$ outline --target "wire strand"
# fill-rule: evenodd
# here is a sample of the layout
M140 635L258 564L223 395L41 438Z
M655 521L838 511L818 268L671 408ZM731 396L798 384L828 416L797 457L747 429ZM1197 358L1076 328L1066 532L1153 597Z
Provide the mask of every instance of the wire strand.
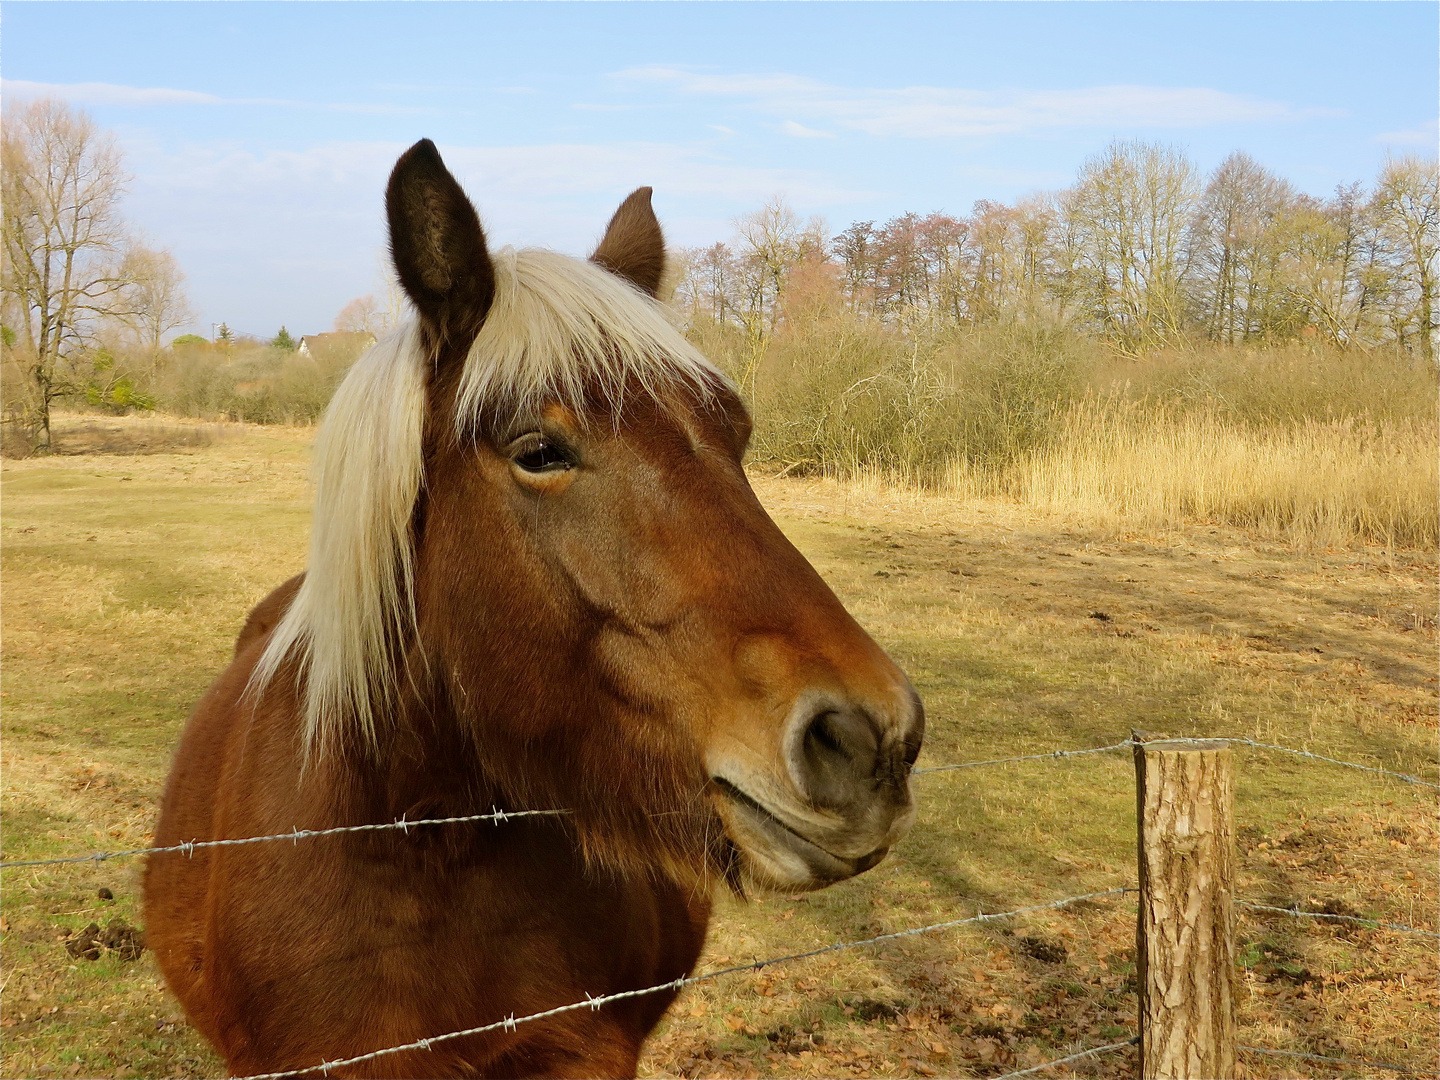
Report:
M867 946L967 924L981 923L1061 908L1074 903L1121 895L1137 891L1132 887L1118 887L1113 889L1070 897L1048 903L1001 913L983 914L880 935L849 942L839 942L813 950L728 967L644 988L594 997L587 995L586 1000L519 1017L513 1016L486 1024L430 1037L352 1057L330 1061L317 1065L241 1077L234 1080L280 1080L292 1076L319 1073L328 1075L330 1069L344 1067L411 1050L430 1050L435 1044L498 1030L512 1031L519 1025L586 1008L596 1010L612 1002L673 990L734 974L759 971L769 966L811 958L844 949Z
M992 1080L1012 1080L1093 1056L1139 1044L1139 1035L1128 1040L1093 1048L1053 1061L996 1077Z
M290 832L260 836L209 841L190 841L176 845L112 852L98 852L88 855L52 859L0 862L0 869L97 862L143 855L178 852L189 856L196 850L283 840L293 841L339 834L371 831L396 830L407 832L412 827L482 821L491 821L498 824L518 818L569 814L569 810L545 810L501 811L497 809L489 813L451 817L408 820L404 818L388 823L346 826L317 830L294 829Z
M1412 775L1372 766L1362 765L1310 752L1272 744L1262 743L1245 737L1232 737L1225 741L1280 752L1321 761L1357 770L1380 774L1412 784L1440 790L1440 784L1424 780Z
M1058 750L1046 753L1020 756L1001 759L992 759L915 769L910 772L912 776L931 773L1036 760L1049 760L1054 761L1068 758L1117 750L1134 745L1134 740L1128 739L1118 743L1102 747L1073 750Z
M0 862L0 870L43 866L90 863L143 855L178 852L188 855L199 849L288 839L293 841L342 833L394 829L407 829L412 826L480 821L501 822L519 817L569 814L567 809L504 812L497 810L489 814L418 820L314 830L293 830L287 833L214 841L193 841L171 846L112 852L97 852L87 855L49 859ZM995 765L1044 760L1055 761L1131 748L1145 743L1131 738L1107 746L975 761L913 769L910 776ZM1372 766L1367 766L1292 748L1259 742L1245 737L1229 737L1215 740L1285 753L1386 776L1412 784L1440 790L1440 785L1410 775Z
M1131 738L1107 746L1074 750L1058 750L1045 753L1018 756L999 759L990 759L914 769L911 776L993 765L999 765L1030 761L1047 760L1055 761L1079 756L1109 752L1144 745L1144 741ZM1219 737L1208 741L1241 745L1284 753L1385 776L1411 784L1440 790L1440 784L1424 780L1413 775L1373 766L1369 766L1275 744L1263 743L1247 737Z
M1243 1051L1264 1055L1292 1057L1348 1065L1368 1067L1413 1074L1414 1070L1407 1067L1382 1062L1341 1058L1315 1054L1255 1047L1237 1044L1236 1049Z
M1405 926L1362 917L1328 913L1303 911L1297 908L1287 908L1244 901L1236 900L1236 905L1254 910L1274 912L1296 917L1334 920L1354 923L1370 928L1420 935L1440 939L1440 933L1433 931Z

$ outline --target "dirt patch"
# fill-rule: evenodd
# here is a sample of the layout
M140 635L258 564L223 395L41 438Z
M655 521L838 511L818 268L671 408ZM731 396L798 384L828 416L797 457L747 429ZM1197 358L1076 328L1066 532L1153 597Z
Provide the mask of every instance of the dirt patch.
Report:
M1063 944L1040 937L1027 936L1020 939L1019 944L1020 951L1024 954L1047 964L1061 964L1068 958L1068 951Z
M908 1008L908 1003L901 1001L890 1002L863 997L848 999L843 1011L861 1022L894 1021Z
M64 943L65 951L73 958L91 961L99 960L103 950L114 953L122 961L132 961L139 958L145 947L144 931L128 925L123 918L115 918L102 930L98 924L92 922L83 929L65 938Z
M67 425L54 432L52 453L64 455L141 455L191 452L211 445L228 435L226 426L215 424L184 424L157 422L140 424L98 420L92 420L73 425Z
M147 415L110 416L57 412L52 414L50 455L68 457L87 455L102 456L145 456L157 454L185 454L197 452L243 432L246 425ZM0 456L9 459L22 459L33 456L29 445L8 425L0 442Z

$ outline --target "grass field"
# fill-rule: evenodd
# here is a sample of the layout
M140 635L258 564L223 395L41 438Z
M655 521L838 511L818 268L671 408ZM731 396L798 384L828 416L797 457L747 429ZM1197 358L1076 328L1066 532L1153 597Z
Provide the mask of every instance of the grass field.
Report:
M1131 732L1245 736L1438 779L1434 553L1370 548L1299 550L1232 528L1198 523L1149 533L998 501L899 492L883 486L755 477L761 499L857 616L908 671L925 699L930 722L921 766L1115 743ZM59 428L62 454L3 464L3 832L5 859L35 859L147 844L171 751L189 707L225 661L247 607L302 565L308 519L308 430L69 418ZM997 924L953 930L711 982L688 990L649 1046L643 1076L992 1076L1133 1033L1133 902L1127 897ZM1133 883L1134 794L1129 756L1113 754L917 776L920 821L891 859L860 879L805 897L722 903L700 969ZM91 922L141 924L136 860L6 872L3 887L0 1071L7 1076L219 1076L223 1070L163 990L150 957L71 957L64 937ZM1315 906L1436 930L1439 891L1435 792L1322 764L1237 747L1241 899ZM1242 1044L1387 1062L1434 1076L1440 1001L1434 939L1241 915ZM1245 1076L1374 1076L1371 1069L1243 1055ZM1133 1076L1128 1050L1048 1075Z

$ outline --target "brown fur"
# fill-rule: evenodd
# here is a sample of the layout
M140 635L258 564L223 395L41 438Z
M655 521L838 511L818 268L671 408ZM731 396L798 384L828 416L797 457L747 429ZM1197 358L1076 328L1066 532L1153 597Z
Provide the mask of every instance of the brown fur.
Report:
M627 279L648 295L656 297L665 273L664 243L662 231L651 205L652 188L641 187L628 196L612 217L603 240L591 257L592 261Z
M666 400L636 391L619 405L596 398L583 415L556 407L526 424L498 413L471 439L456 435L453 403L469 340L450 338L432 320L424 324L433 350L423 494L414 511L416 629L405 644L405 690L372 749L361 742L306 765L301 735L303 681L292 665L258 695L245 693L250 673L301 580L291 579L255 608L237 640L235 659L197 705L175 756L156 844L512 809L567 808L567 817L428 827L152 856L145 883L149 938L167 980L195 1024L237 1074L299 1068L689 974L704 943L712 883L728 876L809 889L872 866L909 821L908 768L919 748L921 721L913 690L758 505L740 466L750 422L732 391L672 387ZM675 995L668 991L330 1071L347 1076L631 1076L645 1038ZM534 473L519 466L513 440L536 428L574 457L574 468ZM439 222L440 250L477 250L445 233L468 227L462 211ZM795 848L808 870L786 881L769 852ZM484 319L445 295L436 306L456 325ZM435 182L398 173L391 186ZM769 809L795 827L768 825Z

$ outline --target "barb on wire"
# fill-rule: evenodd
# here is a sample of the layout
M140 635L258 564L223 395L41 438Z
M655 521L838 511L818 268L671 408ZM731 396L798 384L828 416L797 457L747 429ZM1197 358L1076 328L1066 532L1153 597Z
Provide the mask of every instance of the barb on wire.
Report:
M1049 760L1054 761L1073 757L1119 750L1134 745L1134 740L1129 739L1107 746L1074 750L1058 750L1046 753L1019 756L1001 759L993 759L922 768L912 769L910 775L915 775L992 765L1038 760Z
M912 769L911 776L985 766L1044 760L1054 761L1080 756L1121 750L1144 744L1141 740L1129 738L1117 743L1101 747L1051 751L1051 752ZM1440 784L1424 780L1412 775L1378 767L1364 765L1288 747L1260 742L1246 737L1221 737L1210 741L1222 741L1227 743L1280 752L1381 775L1412 784L1440 790Z
M114 852L97 852L89 855L40 860L12 861L0 862L0 869L96 862L143 855L178 852L190 857L196 849L241 845L290 839L295 844L298 840L347 833L398 829L408 834L409 829L418 826L487 821L498 824L519 818L568 814L569 810L545 810L501 811L497 809L489 813L451 817L408 820L402 818L394 822L311 830L292 828L290 832L261 836L209 841L186 841L176 845Z
M758 971L769 966L811 958L844 949L867 946L967 924L980 923L1061 908L1071 904L1135 892L1134 887L1117 887L1109 890L1064 898L1060 900L1001 913L983 914L890 933L850 942L840 942L803 952L723 968L645 988L598 996L585 995L584 1000L523 1016L512 1016L487 1024L434 1036L348 1058L329 1061L322 1064L242 1077L235 1080L277 1080L360 1063L411 1050L430 1049L436 1044L497 1030L514 1031L519 1025L582 1009L595 1010L608 1003L669 991L677 991L687 986L735 974ZM1109 1047L1087 1052L1098 1053Z
M1310 752L1272 744L1263 743L1244 737L1230 737L1226 741L1251 747L1276 751L1317 760L1353 769L1380 774L1412 784L1440 790L1440 784L1423 780L1412 775L1372 766L1362 765Z
M1433 931L1380 921L1363 917L1332 913L1303 911L1297 908L1289 908L1236 900L1235 905L1255 910L1274 912L1296 917L1335 920L1353 923L1372 929L1380 929L1397 932L1408 933L1440 939L1440 933Z
M1410 1074L1415 1071L1407 1067L1381 1062L1366 1060L1348 1059L1315 1054L1255 1047L1237 1044L1236 1049L1257 1054L1273 1056L1282 1056L1329 1062L1339 1064L1381 1069Z
M1139 1044L1139 1035L1124 1041L1093 1048L1056 1060L1014 1072L1010 1072L994 1078L994 1080L1012 1080L1016 1078L1033 1075L1044 1070L1112 1051Z

